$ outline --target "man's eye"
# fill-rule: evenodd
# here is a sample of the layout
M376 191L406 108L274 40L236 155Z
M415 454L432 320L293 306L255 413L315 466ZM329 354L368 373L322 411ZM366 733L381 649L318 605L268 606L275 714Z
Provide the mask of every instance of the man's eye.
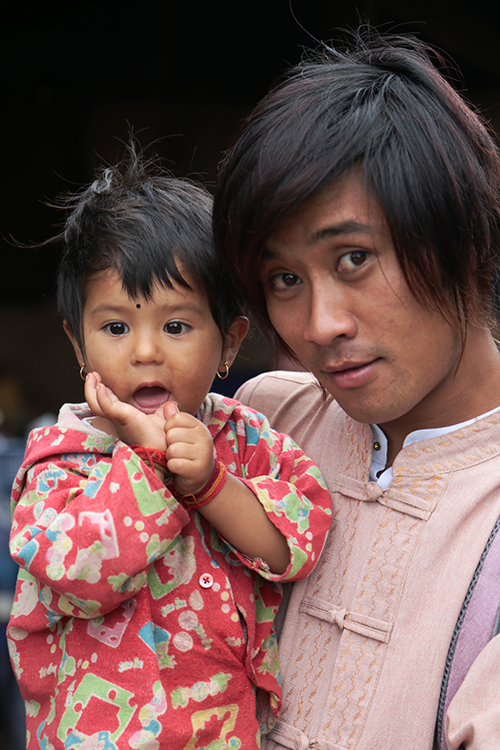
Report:
M358 250L352 251L341 256L339 260L338 269L339 272L344 272L348 273L356 270L366 262L368 255L367 251Z
M105 327L109 332L112 336L118 336L122 335L130 330L127 325L121 322L113 322L106 325Z
M165 324L164 330L168 333L172 335L179 335L187 331L189 327L184 323L177 321L173 321Z
M300 283L300 278L294 274L288 273L282 273L276 275L271 278L270 282L271 286L278 290L290 289L294 287Z

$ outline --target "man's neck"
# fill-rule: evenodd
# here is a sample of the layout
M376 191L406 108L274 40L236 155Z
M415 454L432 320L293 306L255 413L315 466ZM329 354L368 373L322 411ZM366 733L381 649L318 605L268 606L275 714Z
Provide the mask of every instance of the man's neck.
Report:
M401 449L407 436L417 430L438 428L458 424L480 416L500 405L500 354L495 341L486 329L475 329L468 333L461 358L452 377L440 385L408 413L391 422L379 425L387 437L388 445L387 466L392 466L394 459Z

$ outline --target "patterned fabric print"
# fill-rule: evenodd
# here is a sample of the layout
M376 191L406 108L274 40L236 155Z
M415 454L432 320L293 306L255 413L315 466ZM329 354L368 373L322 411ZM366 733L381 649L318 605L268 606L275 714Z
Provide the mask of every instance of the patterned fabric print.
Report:
M292 559L284 576L272 575L261 560L249 560L225 542L197 511L186 511L154 474L127 445L94 430L86 421L86 405L63 407L58 425L33 431L29 439L25 459L14 484L11 553L20 567L14 607L7 634L13 666L27 705L28 748L79 750L125 748L184 750L260 747L260 733L273 726L281 704L279 665L273 622L281 597L280 581L307 577L318 558L331 523L331 501L317 469L289 438L271 431L265 418L234 401L210 394L200 414L212 433L217 456L256 493L271 520L287 538Z

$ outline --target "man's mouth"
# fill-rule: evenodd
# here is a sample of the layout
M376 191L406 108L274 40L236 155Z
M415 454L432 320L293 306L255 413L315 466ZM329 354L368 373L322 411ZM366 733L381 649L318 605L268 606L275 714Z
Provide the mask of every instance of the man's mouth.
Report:
M153 413L170 399L170 392L161 386L154 385L150 386L141 386L133 395L133 405L141 411L147 414Z
M377 369L380 359L377 358L363 362L361 361L354 362L347 360L340 364L325 367L323 371L331 383L336 387L342 389L347 389L359 387L364 385L371 380Z
M367 362L354 362L346 361L344 363L325 368L325 371L329 373L338 373L360 368L369 363Z

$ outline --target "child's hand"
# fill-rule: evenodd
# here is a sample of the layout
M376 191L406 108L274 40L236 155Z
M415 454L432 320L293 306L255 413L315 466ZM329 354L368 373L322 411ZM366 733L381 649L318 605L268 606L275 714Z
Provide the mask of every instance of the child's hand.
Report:
M173 482L178 492L183 495L195 494L203 488L209 479L215 467L214 451L212 438L206 426L195 417L187 413L179 412L176 402L171 401L163 406L163 413L166 421L164 426L167 448L166 452L168 469L174 475Z
M162 406L154 414L148 415L131 405L120 401L111 389L103 384L100 376L96 371L88 374L85 383L85 397L92 411L97 418L94 423L99 429L114 435L129 445L135 444L162 450L166 448L164 431L165 419Z

